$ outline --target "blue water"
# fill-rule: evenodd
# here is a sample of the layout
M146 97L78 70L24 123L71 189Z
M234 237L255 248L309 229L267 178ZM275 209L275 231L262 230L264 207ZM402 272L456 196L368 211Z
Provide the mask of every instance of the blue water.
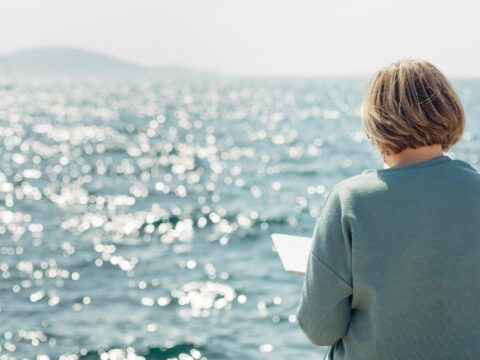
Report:
M300 294L303 278L284 272L270 241L270 233L279 232L310 236L317 215L331 186L344 178L358 174L365 168L383 168L382 160L363 134L358 111L367 80L323 80L211 79L150 81L94 80L23 80L11 88L0 91L0 359L11 359L321 359L326 349L312 346L295 323L294 315ZM478 166L480 145L480 80L458 80L454 82L465 105L468 120L464 138L447 155L461 159Z

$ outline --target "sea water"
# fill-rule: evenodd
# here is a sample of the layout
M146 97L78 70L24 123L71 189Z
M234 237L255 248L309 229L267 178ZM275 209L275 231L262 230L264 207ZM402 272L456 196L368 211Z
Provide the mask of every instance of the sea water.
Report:
M367 168L383 168L382 160L363 133L360 117L361 99L368 81L361 79L261 79L204 78L153 81L109 79L22 80L0 93L0 359L320 359L327 348L312 346L296 324L294 316L304 278L284 272L269 235L276 232L310 236L324 200L334 184ZM478 165L480 145L480 81L459 79L455 84L466 108L467 124L464 137L447 155Z

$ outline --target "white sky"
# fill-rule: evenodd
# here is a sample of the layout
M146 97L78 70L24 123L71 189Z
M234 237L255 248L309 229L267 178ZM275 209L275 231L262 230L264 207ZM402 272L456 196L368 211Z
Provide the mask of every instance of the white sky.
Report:
M198 0L0 0L0 54L31 47L67 45L105 53L126 60L148 65L176 65L231 74L254 75L306 76L311 75L368 75L384 64L402 58L421 58L431 61L449 76L480 76L480 1L466 0Z

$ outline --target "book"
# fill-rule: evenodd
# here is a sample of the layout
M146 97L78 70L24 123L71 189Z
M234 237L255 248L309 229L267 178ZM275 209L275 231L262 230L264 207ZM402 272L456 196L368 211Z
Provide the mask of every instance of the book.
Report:
M310 249L312 245L312 238L308 237L289 235L276 233L271 235L273 243L284 268L287 272L294 273L298 275L305 275L307 267Z

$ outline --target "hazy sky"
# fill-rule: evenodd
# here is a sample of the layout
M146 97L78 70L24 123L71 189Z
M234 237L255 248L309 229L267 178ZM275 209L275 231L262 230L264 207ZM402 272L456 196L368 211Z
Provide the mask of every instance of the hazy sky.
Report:
M470 0L235 0L52 0L0 0L0 54L31 47L65 45L103 52L119 58L147 65L178 65L232 74L259 75L368 75L384 64L402 58L421 58L431 61L449 76L480 75L480 2Z

